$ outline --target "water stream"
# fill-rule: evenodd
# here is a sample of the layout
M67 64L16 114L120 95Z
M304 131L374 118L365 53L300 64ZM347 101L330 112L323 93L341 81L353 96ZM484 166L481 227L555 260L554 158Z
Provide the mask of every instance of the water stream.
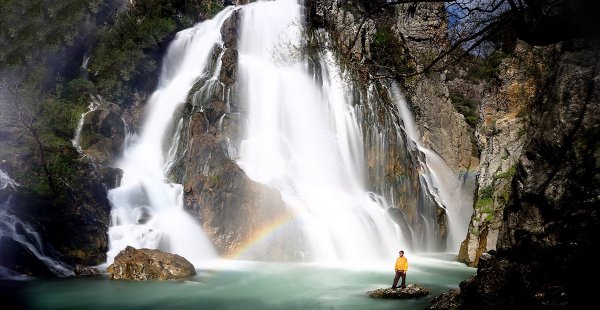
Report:
M20 249L21 252L28 252L27 255L35 257L44 267L40 267L47 269L49 273L59 276L72 276L74 273L65 265L59 261L54 259L45 253L43 240L38 232L30 224L16 216L12 211L12 195L9 191L15 190L20 185L1 169L0 168L0 201L0 261L5 262L5 261L19 264L19 262L13 262L12 258L7 256L12 255L7 250L2 248L2 246L10 246L11 250ZM0 279L7 278L19 279L22 275L19 271L9 269L0 264Z

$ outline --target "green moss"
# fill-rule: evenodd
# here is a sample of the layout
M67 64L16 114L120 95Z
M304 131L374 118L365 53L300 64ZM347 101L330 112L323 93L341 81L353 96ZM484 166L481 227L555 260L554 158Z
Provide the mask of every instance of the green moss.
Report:
M492 220L494 216L493 217L493 213L487 213L484 219L485 222L488 222Z

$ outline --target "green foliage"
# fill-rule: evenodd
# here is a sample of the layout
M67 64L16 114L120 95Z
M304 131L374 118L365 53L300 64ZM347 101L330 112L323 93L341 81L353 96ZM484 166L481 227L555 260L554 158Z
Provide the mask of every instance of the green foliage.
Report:
M391 28L387 26L384 26L379 28L370 46L372 57L376 64L391 69L397 74L401 74L414 71L414 68L410 65L408 55L406 55L401 43Z
M90 70L93 74L92 79L95 83L98 91L107 98L123 101L127 97L132 95L132 85L139 79L152 75L157 68L156 61L152 55L146 51L158 51L162 48L160 44L169 34L175 30L175 23L171 18L160 16L164 8L160 5L153 7L149 5L158 1L142 1L140 6L136 6L120 15L115 26L104 30L103 37L90 62ZM142 14L147 10L148 15Z
M65 139L70 139L73 135L80 117L85 110L85 108L77 104L77 102L61 100L53 98L50 98L43 103L42 107L44 116L43 121L46 122L45 126L47 131L51 132L52 134Z
M489 197L485 197L487 198L481 198L476 202L476 206L474 206L478 209L484 208L484 207L493 205L493 198Z
M213 17L224 8L220 3L211 1L205 1L201 2L200 7L201 12L205 12L204 13L207 18L211 18Z
M507 171L494 175L493 178L494 180L501 179L510 180L516 173L516 166L511 166Z
M463 115L464 115L466 123L474 129L479 121L479 117L477 111L478 107L478 103L470 98L466 97L459 93L455 92L450 92L449 96L452 103L457 111Z
M499 66L504 58L509 56L501 51L495 51L488 56L482 59L475 58L471 59L472 61L468 68L467 79L474 81L486 81L492 79L497 78L499 73Z
M1 125L14 129L13 132L3 143L0 159L5 160L9 167L13 167L11 174L26 190L37 196L48 197L62 194L61 190L56 186L60 184L50 180L67 179L76 172L73 168L78 155L72 146L70 141L83 108L75 102L62 100L55 95L42 92L39 84L44 71L41 67L31 72L28 77L15 86L7 86L11 95L6 98L9 107Z
M159 67L159 63L167 47L169 39L180 29L192 26L201 14L203 9L209 10L209 15L223 8L210 1L203 1L198 4L189 4L190 0L147 0L143 1L136 1L135 5L130 7L119 15L114 26L103 28L101 39L90 61L89 70L92 74L91 78L95 85L98 92L108 99L123 103L131 99L135 89L150 90L154 88Z
M492 186L487 186L480 190L479 191L478 199L475 205L475 208L480 209L484 208L485 207L493 205L493 199L494 187Z
M40 63L48 51L56 51L61 48L72 45L81 28L78 27L98 11L101 0L63 0L59 1L47 0L22 0L14 1L2 0L0 4L0 67L29 65L33 63Z
M480 199L491 198L494 191L494 190L493 186L488 186L486 187L485 187L479 191L479 197Z
M493 213L486 213L486 215L484 219L483 220L487 222L491 221L492 220L494 216Z
M90 81L86 79L82 78L76 78L67 83L61 90L58 95L61 99L84 106L88 104L90 97L89 95L96 92L94 84Z
M107 97L122 99L131 94L136 84L147 82L158 67L157 60L163 56L168 38L178 30L192 25L201 16L201 6L206 1L192 0L150 0L138 1L120 14L113 25L105 23L107 16L116 0L107 1L93 0L24 0L18 1L0 0L0 67L16 72L17 78L0 81L10 91L7 99L0 103L0 137L1 141L0 156L13 178L23 185L21 189L40 197L46 197L56 205L68 198L72 188L77 187L83 172L78 170L79 156L71 143L78 120L89 104L90 95L100 92ZM85 35L96 38L98 26L94 23L102 23L101 37L88 66L92 80L76 76L81 59L72 59L73 54L65 53L85 40L92 41Z

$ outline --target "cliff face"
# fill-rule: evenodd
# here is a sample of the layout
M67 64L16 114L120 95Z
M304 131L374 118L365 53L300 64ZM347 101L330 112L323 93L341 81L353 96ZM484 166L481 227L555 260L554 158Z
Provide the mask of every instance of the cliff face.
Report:
M530 134L526 125L532 117L531 113L537 93L541 92L539 79L549 73L549 50L544 48L534 48L521 40L511 55L503 55L497 68L498 76L491 82L479 84L481 88L480 92L484 93L479 100L481 104L479 109L481 122L477 125L476 134L480 150L480 164L478 168L477 199L474 205L474 213L471 219L467 237L461 246L459 260L476 267L480 255L487 251L496 249L502 220L502 213L511 196L511 182L516 172L516 165L523 151L523 147ZM460 89L462 85L456 85L455 89ZM458 80L463 86L465 80Z
M371 11L380 4L362 1L307 1L308 25L318 29L325 29L332 37L341 62L347 65L361 83L377 85L381 79L394 78L390 68L401 74L403 70L420 70L429 64L433 56L447 46L447 28L444 5L440 3L424 3L388 6L383 9ZM467 199L456 204L471 210L472 201L470 196L475 186L475 169L479 163L474 131L467 123L465 116L456 109L450 97L451 91L446 72L430 72L399 80L403 94L416 121L417 139L426 147L441 156L459 182L458 186L467 194ZM392 180L416 167L402 162L411 156L402 148L407 142L400 141L386 147L385 154L389 163L383 170ZM413 226L412 218L418 204L423 203L411 198L411 190L405 190L407 183L391 182L395 205ZM399 98L379 98L368 103L375 107L382 105L389 118L398 113L398 108L393 102ZM446 238L445 215L441 207L438 213L439 234L442 239ZM374 123L384 127L394 126L380 117L363 124L367 128ZM369 183L378 184L380 178L372 177ZM414 182L411 189L419 189L419 182ZM365 148L372 154L372 145ZM395 140L390 136L386 136L391 141Z
M317 1L308 2L309 22L316 27L323 27L333 35L337 48L346 62L357 66L364 74L363 78L375 80L385 75L381 69L390 63L418 69L424 67L431 59L431 54L439 51L446 46L447 23L444 17L444 4L423 3L407 5L396 5L390 6L374 14L369 11L369 5L358 1ZM472 133L468 132L464 116L457 112L449 99L449 90L444 74L432 73L403 80L404 91L413 111L424 146L436 151L457 174L466 172L478 165L477 154L473 152Z
M533 308L574 308L588 304L592 298L592 289L579 281L581 274L595 279L599 271L588 267L597 265L600 259L591 253L597 247L600 234L600 224L597 209L599 197L598 181L600 177L598 134L600 94L598 67L600 47L599 42L587 40L574 40L544 47L549 70L538 79L532 103L528 108L527 134L508 192L508 200L502 214L496 251L490 251L480 257L476 276L461 283L461 292L458 298L465 309L492 309L515 306Z

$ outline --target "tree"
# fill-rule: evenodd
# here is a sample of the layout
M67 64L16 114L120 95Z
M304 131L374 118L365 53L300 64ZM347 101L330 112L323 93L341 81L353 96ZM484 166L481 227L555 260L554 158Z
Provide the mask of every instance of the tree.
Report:
M389 14L394 10L403 7L405 14L413 14L423 5L434 4L443 5L444 9L439 11L438 20L448 20L447 40L432 48L439 51L424 63L418 63L412 58L413 66L407 66L407 62L397 62L398 51L387 59L371 59L376 71L386 73L374 75L374 78L389 77L401 79L422 74L437 68L444 68L472 55L485 56L495 50L512 51L518 38L534 45L543 45L571 38L584 37L598 37L600 28L598 20L591 12L597 12L600 5L597 1L575 0L378 0L374 1L360 0L340 0L338 4L348 6L351 2L355 2L358 12L359 19L352 22L359 25L348 45L341 47L349 55L357 43L364 40L364 27L370 20ZM380 36L375 37L375 48L379 40L385 39L386 23L377 25ZM401 45L407 55L413 55L405 43ZM406 42L406 35L400 31L401 44ZM381 55L391 54L387 46L388 50L381 51ZM379 42L383 46L391 42Z
M23 144L32 146L38 156L33 156L38 160L46 179L49 188L54 194L58 193L54 175L50 171L46 153L47 147L45 139L42 136L44 131L39 118L41 114L41 105L35 102L35 98L40 98L40 89L33 84L15 83L10 83L7 79L3 79L0 84L0 90L3 94L3 102L6 106L2 107L3 120L2 127L11 127L16 129L18 138Z

